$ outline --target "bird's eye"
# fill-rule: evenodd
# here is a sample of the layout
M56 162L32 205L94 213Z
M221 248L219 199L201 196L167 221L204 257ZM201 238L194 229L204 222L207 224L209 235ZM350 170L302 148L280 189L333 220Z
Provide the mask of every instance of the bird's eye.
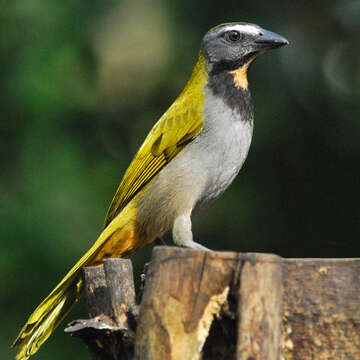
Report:
M235 42L240 40L241 39L241 35L239 31L233 30L228 32L227 31L227 36L230 41Z

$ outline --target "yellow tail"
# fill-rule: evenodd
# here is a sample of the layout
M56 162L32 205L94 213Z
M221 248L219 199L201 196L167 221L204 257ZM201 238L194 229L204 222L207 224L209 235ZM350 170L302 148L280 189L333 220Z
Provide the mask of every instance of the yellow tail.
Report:
M104 257L115 256L121 257L122 255L129 254L148 242L143 239L139 239L136 231L135 209L130 203L104 230L90 250L81 258L56 287L42 302L34 311L21 331L12 346L17 348L16 360L25 360L35 353L51 334L68 313L74 304L80 298L82 287L81 268L88 265L94 265L99 264Z

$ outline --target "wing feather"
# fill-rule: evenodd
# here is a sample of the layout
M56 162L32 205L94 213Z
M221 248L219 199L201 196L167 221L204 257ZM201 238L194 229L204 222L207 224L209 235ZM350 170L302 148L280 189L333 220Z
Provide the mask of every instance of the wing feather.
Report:
M204 59L200 56L189 81L183 92L167 111L154 126L146 138L127 170L120 184L110 205L105 221L104 227L106 227L113 219L144 186L169 162L175 157L188 142L193 140L201 131L203 127L203 116L202 112L204 101L203 91L207 77L204 64Z

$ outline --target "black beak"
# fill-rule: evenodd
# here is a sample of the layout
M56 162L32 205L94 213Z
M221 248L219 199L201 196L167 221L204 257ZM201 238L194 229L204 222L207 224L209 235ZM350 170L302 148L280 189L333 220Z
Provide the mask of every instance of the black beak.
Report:
M253 41L255 48L259 51L263 50L267 50L281 47L289 44L288 40L278 34L275 33L267 30L262 29L260 35Z

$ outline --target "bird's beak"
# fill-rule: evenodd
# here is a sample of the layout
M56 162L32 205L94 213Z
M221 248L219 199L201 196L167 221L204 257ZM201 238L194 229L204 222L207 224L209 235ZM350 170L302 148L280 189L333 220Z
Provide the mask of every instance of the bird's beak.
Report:
M281 47L289 44L288 40L278 34L275 33L264 29L262 29L260 34L253 42L254 48L258 51L264 51L272 49Z

